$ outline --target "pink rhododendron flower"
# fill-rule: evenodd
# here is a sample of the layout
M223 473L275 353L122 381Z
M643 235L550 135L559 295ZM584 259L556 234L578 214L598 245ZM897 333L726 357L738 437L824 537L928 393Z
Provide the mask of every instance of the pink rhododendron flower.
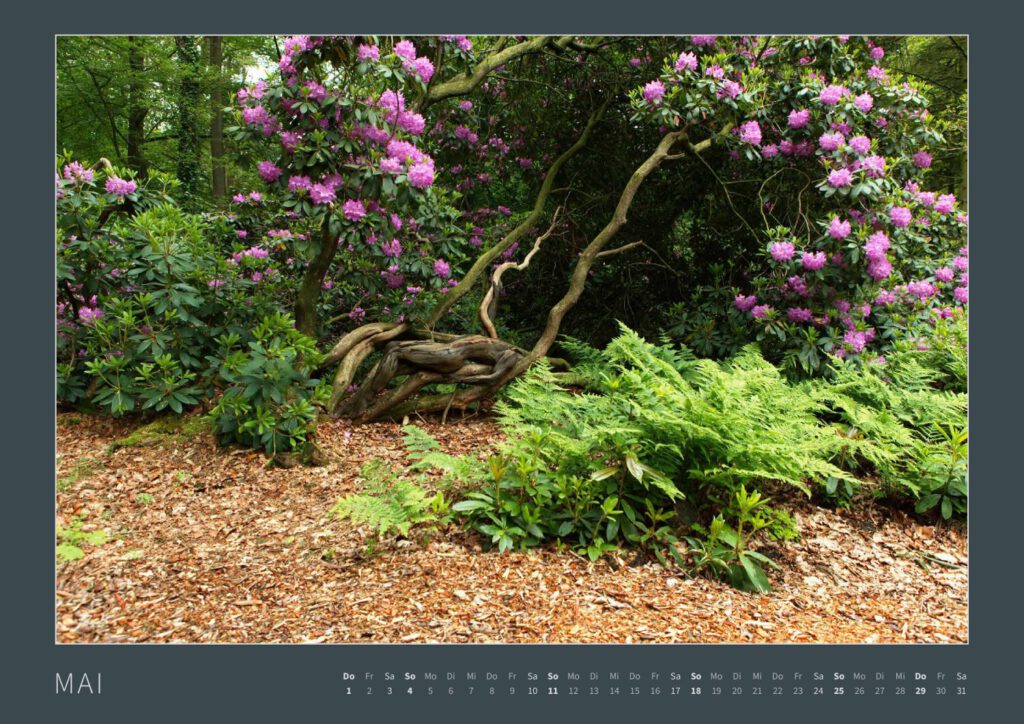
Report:
M742 295L737 295L734 299L734 306L739 310L745 312L750 311L757 303L757 297L753 295L748 296Z
M874 280L879 281L886 278L891 274L892 268L891 264L886 258L882 258L869 263L867 271L869 276Z
M810 310L806 308L795 307L787 308L787 317L789 321L796 322L812 322L813 316Z
M788 117L788 127L795 129L801 128L807 125L810 119L810 110L804 109L802 110L795 110L791 111Z
M678 57L675 64L675 69L680 72L685 70L696 71L698 66L697 56L691 52L682 52Z
M260 177L265 181L269 183L276 181L282 174L282 170L270 161L261 161L258 165L258 172Z
M869 112L873 108L874 100L870 94L865 92L854 99L854 105L860 110L865 113Z
M770 252L773 259L777 262L783 262L791 260L795 253L795 248L793 244L789 242L773 242L770 248Z
M759 124L755 121L747 121L739 126L739 136L742 141L756 146L760 145L762 138L762 133Z
M324 184L318 183L313 185L310 191L310 199L316 204L327 204L335 199L335 192L333 188Z
M135 182L130 180L125 180L115 176L111 176L107 178L105 186L107 193L118 196L121 200L125 196L134 193L137 188Z
M934 208L938 213L948 213L954 210L956 202L955 196L952 194L944 194L939 196L935 203Z
M910 209L903 207L895 206L890 211L890 219L893 225L897 227L907 227L911 223L912 217L912 213Z
M663 82L656 80L646 84L643 89L643 96L646 101L651 104L657 104L663 97L665 93L665 88Z
M849 221L843 220L837 217L836 217L831 220L829 227L829 234L831 238L838 240L847 238L851 232L851 225Z
M832 170L828 177L828 184L835 188L839 188L849 186L852 184L853 178L852 172L846 168Z
M843 144L845 139L841 133L835 132L828 132L820 136L819 141L819 147L825 151L833 151L839 148Z
M820 91L819 100L823 105L836 105L848 91L844 86L828 85Z
M362 200L350 199L344 202L343 207L343 213L346 219L356 222L361 220L367 215L367 211Z
M434 181L434 167L432 162L421 162L413 165L409 170L408 174L409 184L416 188L424 189L432 185Z
M416 56L416 49L413 43L408 40L402 40L395 44L394 49L395 56L411 61L415 60Z
M802 264L804 268L810 271L814 271L822 269L826 264L826 256L824 252L819 251L817 252L804 252L802 259Z

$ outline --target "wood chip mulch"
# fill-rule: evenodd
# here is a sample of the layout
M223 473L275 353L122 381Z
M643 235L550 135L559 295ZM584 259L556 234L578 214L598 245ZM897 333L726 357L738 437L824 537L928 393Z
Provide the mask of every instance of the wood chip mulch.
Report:
M968 542L962 525L932 525L868 500L851 512L823 509L795 495L784 503L799 525L801 540L761 548L783 567L770 573L774 591L765 595L746 594L717 581L687 577L624 552L622 558L590 562L570 552L548 549L502 554L481 549L481 539L453 527L425 541L391 540L367 556L364 532L327 515L339 497L358 489L358 466L373 457L406 463L398 424L350 425L341 421L322 422L317 436L329 462L321 467L267 467L264 455L218 446L211 436L109 451L110 444L130 433L137 424L61 412L57 432L57 522L66 526L76 515L85 530L105 529L111 540L97 547L84 544L85 558L58 565L56 576L56 641L61 642L472 642L476 643L581 642L779 642L954 643L967 642ZM452 453L487 450L501 434L487 419L420 423Z

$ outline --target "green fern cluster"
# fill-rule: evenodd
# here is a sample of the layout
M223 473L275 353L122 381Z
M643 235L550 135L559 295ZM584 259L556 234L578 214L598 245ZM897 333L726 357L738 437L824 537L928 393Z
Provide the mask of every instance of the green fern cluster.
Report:
M953 511L966 512L966 450L959 451L959 439L966 445L967 396L962 390L958 377L949 371L958 367L958 354L906 348L890 354L884 363L861 365L836 360L833 364L833 379L806 383L807 393L826 406L830 413L825 419L833 422L842 439L848 442L835 461L858 474L876 476L883 485L884 494L934 502L919 508L919 513L938 504L947 519ZM946 470L947 464L956 470L954 484L936 470ZM931 497L939 487L943 490L938 499Z
M490 461L479 488L453 506L467 524L486 535L502 550L555 540L594 558L625 543L650 549L663 559L680 556L675 544L688 532L707 535L709 520L716 533L700 550L728 564L729 581L764 591L758 558L746 551L752 534L761 530L782 540L796 535L791 518L765 505L764 486L770 481L791 486L809 495L818 490L836 498L849 497L868 476L887 482L887 489L919 500L919 510L940 504L943 515L966 509L966 436L957 429L965 421L966 395L958 391L951 354L914 349L896 350L884 364L858 366L836 360L832 379L793 384L752 345L725 361L698 359L686 347L648 343L626 327L603 351L571 339L562 345L577 361L573 371L584 380L584 391L566 389L542 361L511 385L496 409L508 439L501 454ZM749 500L757 501L756 517L742 507Z
M828 477L849 478L850 474L830 462L843 443L817 419L826 408L801 388L790 385L774 366L764 360L754 346L745 348L728 363L697 359L685 348L650 344L625 327L621 335L600 353L602 365L591 360L587 366L595 392L573 395L559 387L549 369L540 364L514 385L506 401L497 407L503 426L512 436L536 430L546 435L552 462L562 469L581 471L593 467L595 459L613 466L628 453L678 485L685 483L737 485L775 479L809 493L808 481L824 482Z
M819 489L844 502L866 477L881 479L887 490L915 498L920 512L937 505L944 516L966 511L966 399L949 362L956 355L914 348L897 350L882 364L855 364L835 360L830 379L793 384L752 345L725 361L698 359L686 347L648 343L626 327L603 351L571 339L562 345L577 361L574 380L583 379L585 390L568 389L542 360L508 388L496 410L507 439L485 465L473 456L451 456L421 427L403 427L410 472L441 471L443 486L470 486L470 491L450 508L467 526L484 534L501 551L554 541L595 559L624 545L650 550L661 560L687 567L681 546L687 541L693 566L750 590L768 590L763 567L772 563L748 547L757 534L788 540L797 534L791 517L767 505L764 487L770 481L791 486L808 495ZM448 507L440 493L434 497L380 461L364 466L365 491L340 500L334 513L374 527L380 535L408 533L412 525L447 518Z
M479 460L471 456L453 456L443 452L439 443L427 431L413 425L406 425L402 428L404 442L408 457L412 460L411 471L420 472L431 470L439 470L445 473L441 483L447 487L462 481L479 481L484 473L484 466Z
M447 522L447 504L442 493L437 493L433 496L417 484L399 477L396 471L388 464L379 460L374 460L362 465L360 476L364 482L364 491L341 498L332 510L333 515L373 529L377 537L396 535L407 536L412 526L419 524L436 524Z

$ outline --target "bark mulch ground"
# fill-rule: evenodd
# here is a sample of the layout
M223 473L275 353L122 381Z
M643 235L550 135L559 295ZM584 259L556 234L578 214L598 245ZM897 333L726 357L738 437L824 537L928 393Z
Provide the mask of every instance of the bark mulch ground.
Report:
M110 541L98 546L83 545L84 559L58 564L56 579L56 639L60 642L477 642L967 642L967 543L963 526L925 524L904 512L866 501L852 512L823 509L795 495L785 500L801 531L801 540L766 547L783 568L770 573L774 591L754 596L704 578L689 579L654 562L635 562L632 555L591 563L571 552L549 549L503 554L482 550L480 539L454 528L434 534L428 541L392 540L367 556L363 532L327 515L339 497L358 489L357 468L372 457L404 463L399 425L382 423L354 427L338 420L321 423L318 435L329 462L321 467L267 468L264 455L218 446L212 436L161 435L127 446L111 445L131 434L139 425L79 414L58 414L57 521L64 526L77 517L84 530L106 529ZM486 450L500 435L492 421L479 419L422 424L452 453Z

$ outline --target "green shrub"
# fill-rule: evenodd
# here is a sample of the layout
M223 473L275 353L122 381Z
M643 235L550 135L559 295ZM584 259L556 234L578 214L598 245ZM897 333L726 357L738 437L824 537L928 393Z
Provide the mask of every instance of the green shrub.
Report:
M276 300L277 263L273 260L229 253L242 243L223 219L186 213L171 202L167 194L174 182L156 173L124 200L99 193L101 183L65 185L57 204L57 399L67 404L92 403L115 415L168 409L178 413L212 393L217 370L211 363L222 335L233 333L248 341L250 331Z
M315 347L315 341L295 330L290 316L277 313L263 318L252 332L252 341L242 348L239 335L231 333L220 337L221 351L219 376L228 386L210 413L220 440L224 444L235 442L273 454L280 452L310 452L316 425L317 404L323 404L330 388L320 380L311 379L310 375L321 357Z

